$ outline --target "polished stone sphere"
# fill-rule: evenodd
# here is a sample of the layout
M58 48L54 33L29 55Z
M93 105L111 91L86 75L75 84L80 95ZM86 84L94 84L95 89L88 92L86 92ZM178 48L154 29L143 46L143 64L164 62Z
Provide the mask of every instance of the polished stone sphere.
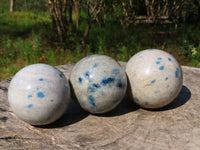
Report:
M140 52L134 55L128 62L126 66L126 71L129 83L129 89L128 89L130 97L136 103L142 107L147 108L153 109L162 107L167 105L173 101L177 96L182 88L182 84L183 80L181 67L177 61L173 56L166 52L161 50L155 49L148 49Z
M33 125L43 125L48 124L53 122L62 116L66 110L70 99L70 89L69 84L63 73L54 67L44 64L34 64L26 67L22 69L18 72L16 74L11 81L8 91L8 98L10 106L12 110L20 119Z
M125 72L121 67L118 62L116 62L113 58L103 55L92 55L87 57L86 57L79 61L74 67L70 75L70 81L73 93L74 93L74 99L76 99L82 108L86 111L91 112L89 113L99 114L107 112L113 110L122 100L125 95L127 87L127 80Z

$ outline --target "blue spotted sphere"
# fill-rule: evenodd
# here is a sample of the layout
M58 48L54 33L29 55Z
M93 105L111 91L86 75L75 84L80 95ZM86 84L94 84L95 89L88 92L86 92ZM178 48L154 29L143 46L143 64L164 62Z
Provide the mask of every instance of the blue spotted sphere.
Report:
M18 72L16 74L11 81L8 91L8 99L11 109L15 113L17 117L24 121L33 125L42 125L49 124L55 121L63 115L67 107L70 100L70 89L69 84L63 73L54 67L44 64L33 64L22 69Z
M80 105L84 110L94 114L99 114L107 112L113 110L122 100L125 95L127 87L127 80L125 72L121 67L118 62L116 62L113 58L103 55L93 55L86 57L79 61L74 67L70 75L70 80L72 91L74 96L73 99L77 100Z
M173 56L166 52L161 50L155 49L148 49L140 52L134 55L128 62L126 66L126 71L129 83L128 91L131 99L136 103L142 107L151 109L160 108L165 106L172 102L177 96L182 88L182 84L183 80L182 71L181 67L177 61Z

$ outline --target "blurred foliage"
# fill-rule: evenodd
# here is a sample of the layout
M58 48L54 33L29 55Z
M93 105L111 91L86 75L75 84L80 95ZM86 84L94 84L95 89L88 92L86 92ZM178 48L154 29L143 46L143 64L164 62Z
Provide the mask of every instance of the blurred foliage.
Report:
M165 14L161 8L164 9L164 3L169 2L174 10L177 6L181 6L181 12L173 10L173 12L177 12L179 17L175 18L167 18L172 20L171 23L162 23L157 22L149 23L135 23L138 16L146 16L151 21L155 13L148 16L147 10L149 9L145 0L140 0L136 1L130 0L99 0L95 1L89 0L83 1L73 0L71 28L68 28L66 33L67 40L63 43L60 42L56 27L53 23L52 17L49 8L48 1L44 0L17 0L16 5L15 12L9 12L9 5L10 1L5 0L1 0L0 5L0 81L15 74L20 68L33 63L47 63L53 65L57 65L69 63L75 63L85 56L98 53L110 56L120 61L126 61L136 53L144 49L151 48L155 48L162 49L171 53L182 64L200 67L200 22L199 15L200 9L199 4L199 0L186 1L180 0L171 1L167 0L153 1L154 10L161 14ZM89 28L85 48L82 43L88 24ZM70 8L68 5L66 15L70 19ZM92 14L91 20L88 19ZM93 8L95 10L92 15ZM159 15L154 16L159 18ZM172 21L178 19L177 21Z

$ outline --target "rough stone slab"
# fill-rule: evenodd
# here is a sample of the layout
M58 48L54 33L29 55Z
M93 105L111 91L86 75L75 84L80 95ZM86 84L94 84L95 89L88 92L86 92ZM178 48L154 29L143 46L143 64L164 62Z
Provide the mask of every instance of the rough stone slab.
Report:
M19 120L12 112L8 104L7 95L7 89L11 79L8 79L0 83L0 149L16 150L20 149L52 149L93 150L105 150L110 149L116 150L120 149L127 150L131 149L138 150L136 149L155 150L159 149L166 150L198 150L200 146L200 69L182 66L184 80L182 89L179 95L170 105L158 110L148 110L140 108L137 106L126 97L120 105L113 111L103 115L93 115L83 111L81 108L72 101L68 109L61 119L52 124L41 127L32 126ZM68 77L73 65L57 66L64 74ZM121 62L121 65L124 67L126 63Z

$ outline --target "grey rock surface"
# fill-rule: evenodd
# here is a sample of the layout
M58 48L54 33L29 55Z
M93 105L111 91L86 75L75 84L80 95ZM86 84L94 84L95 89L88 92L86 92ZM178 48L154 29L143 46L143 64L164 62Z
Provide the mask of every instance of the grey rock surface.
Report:
M7 95L7 91L11 78L0 83L0 149L49 149L47 150L56 149L89 150L96 149L94 150L120 149L127 150L132 149L136 150L138 149L153 150L157 149L168 150L172 149L181 150L197 150L200 146L200 106L200 68L195 68L182 66L183 72L183 86L181 92L175 100L167 106L161 109L153 110L142 109L136 105L127 97L125 97L121 104L117 108L110 112L102 115L93 115L84 111L76 104L71 100L70 105L66 112L59 120L52 124L44 126L32 126L18 119L11 110L8 104ZM57 67L68 77L74 65L64 65ZM126 63L120 62L123 67L124 67Z

